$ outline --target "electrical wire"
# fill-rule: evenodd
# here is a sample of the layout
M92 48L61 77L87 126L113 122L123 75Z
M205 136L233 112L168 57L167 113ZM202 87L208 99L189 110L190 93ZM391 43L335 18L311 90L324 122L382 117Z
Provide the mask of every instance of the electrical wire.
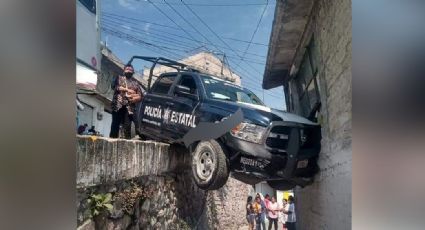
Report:
M142 34L156 38L154 39L149 39L154 42L163 43L170 45L174 45L178 47L183 48L186 53L190 53L188 49L197 49L191 43L183 42L180 40L173 39L166 37L165 37L158 33L149 32L128 26L129 27L123 27L124 29L135 33ZM106 18L101 20L103 20L103 23L101 23L109 28L112 28L122 26L121 24L112 20L112 21ZM265 62L257 61L259 60L245 58L246 61L255 64L261 65L265 65ZM230 55L226 55L230 58L236 60L242 60L238 58L238 57ZM157 41L160 40L162 41Z
M245 56L247 51L248 51L257 32L262 20L267 9L268 4L268 0L266 0L267 2L265 3L267 3L263 10L259 20L258 21L258 22L255 29L247 46L242 56L242 58L243 60ZM238 66L240 65L240 61L237 65Z
M102 28L103 31L114 36L116 36L122 39L125 39L136 43L147 48L156 48L160 50L160 51L152 49L149 49L155 52L160 52L166 55L167 56L171 56L172 58L183 59L180 55L170 51L165 50L170 48L171 47L158 46L141 40L135 37L125 33L123 33L120 31L115 31L111 29L106 28ZM244 83L241 84L246 85L248 87L253 91L262 92L261 90L255 88L257 87L257 86L253 84L248 84L248 82ZM284 99L284 98L275 94L266 91L265 94L272 97L279 99ZM240 75L242 74L237 74Z
M213 30L212 29L197 13L189 6L182 0L181 1L186 7L188 9L197 17L199 21L207 27L215 36L233 52L239 57L242 59L243 59L243 57L238 54L230 45L226 42ZM248 66L255 71L260 74L263 74L261 73L249 64L247 63L246 62L247 66ZM241 60L241 61L242 62L244 60ZM267 0L267 4L268 2L268 0ZM266 10L266 7L265 8Z
M247 71L240 67L240 62L244 62L258 73L260 72L250 65L244 60L247 53L247 51L252 43L253 37L254 37L263 17L265 11L268 4L267 4L263 11L259 21L248 45L244 52L243 56L241 56L231 47L214 31L196 14L196 12L191 9L188 4L183 1L182 2L200 21L220 40L231 50L238 56L240 61L236 67L240 69L245 71ZM206 40L218 50L223 53L218 47L217 45L213 43L206 37L192 24L185 18L173 7L169 3L165 2L176 14L188 24ZM198 42L202 44L203 43L196 39L190 34L182 28L167 15L155 5L152 1L148 0L154 7L175 24L182 30L191 37L192 40ZM253 76L249 72L246 76L252 77L254 79L246 78L253 81L257 78ZM156 23L151 23L151 24L164 26L160 24ZM139 20L146 24L150 22ZM231 58L235 59L237 58L228 55ZM162 46L162 48L170 48L166 47ZM245 74L237 74L242 76ZM256 63L259 64L266 64L264 63ZM244 42L248 41L238 40ZM183 35L182 38L186 38ZM170 26L166 26L167 27L171 28ZM147 44L142 43L146 46ZM237 40L236 38L232 40ZM230 67L230 62L228 66ZM179 50L183 52L185 51Z
M267 44L255 42L252 42L244 40L234 38L226 37L221 37L224 39L236 41L246 43L251 43L253 45L259 45L268 47L269 45Z
M135 34L138 34L145 37L146 40L151 40L149 41L160 43L174 46L185 49L192 49L195 47L191 46L189 45L191 44L184 43L170 39L169 39L165 37L154 34L149 33L145 31L134 29L123 28L126 30L130 30L129 31ZM113 23L107 22L103 26L110 29L114 29L117 25ZM127 32L123 32L121 29L121 32L125 33ZM184 51L187 52L186 50Z
M170 17L157 6L153 3L152 2L151 0L146 0L150 3L163 15L169 19L169 20L183 31L190 37L194 39L195 39L188 31L183 28Z
M141 45L145 47L149 47L149 50L160 53L161 54L165 54L167 58L168 57L171 57L171 59L181 59L182 55L174 52L166 48L168 48L169 47L159 46L145 42L131 35L120 32L102 27L102 31L113 36L120 38L124 40L131 41L139 45Z
M170 28L178 30L180 30L179 28L151 22L144 20L140 20L135 18L125 17L121 17L117 15L110 13L107 12L103 13L110 16L106 17L104 15L102 20L106 19L120 21L127 23L132 23L130 24L139 25L132 21L139 21L142 23L154 25L164 26ZM178 37L199 43L208 44L206 45L211 45L213 44L207 43L206 43L197 39L195 39L166 31L161 30L154 28L149 28L152 30L168 34L174 36ZM261 55L254 53L246 52L247 53L245 54L264 58L266 57L265 55ZM228 47L221 46L216 44L216 46L221 48L225 48L227 49ZM244 52L246 51L242 50L239 50L235 49L235 51L240 52ZM237 40L239 39L228 38L225 38L223 39ZM248 43L250 41L248 41L238 40L242 42ZM109 17L113 17L111 18L107 18ZM254 44L256 43L251 43Z
M166 0L163 1L168 5L166 6L168 6L183 20L189 25L200 35L208 42L218 50L223 53L225 52L221 51L219 47L218 47L213 43L202 33L190 22L182 15L171 5L166 2Z
M240 7L247 6L259 6L267 4L265 3L236 3L224 4L220 4L196 3L188 3L188 5L196 6L209 7L231 7L236 6ZM177 3L168 3L171 5L181 5L183 4ZM155 2L155 4L164 4L166 3L159 2Z

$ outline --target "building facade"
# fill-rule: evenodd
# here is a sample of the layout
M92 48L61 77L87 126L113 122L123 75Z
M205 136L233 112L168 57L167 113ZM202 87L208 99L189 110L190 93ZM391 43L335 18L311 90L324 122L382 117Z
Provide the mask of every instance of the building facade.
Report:
M202 72L210 74L216 76L225 80L230 81L238 85L241 85L241 78L230 69L225 63L225 61L219 58L215 55L209 52L204 51L195 54L183 59L177 61L187 65L194 69L196 69ZM168 72L172 72L177 71L171 67L161 66L156 66L154 70L151 84L153 84L158 76L163 73ZM147 81L149 76L150 68L146 67L143 72L143 79Z
M297 223L298 229L351 229L351 205L352 123L351 58L351 0L336 1L326 0L277 0L276 7L266 66L263 81L263 88L268 89L280 86L284 86L285 98L288 111L304 116L321 124L322 130L322 145L319 161L320 172L316 176L313 184L304 188L295 188Z

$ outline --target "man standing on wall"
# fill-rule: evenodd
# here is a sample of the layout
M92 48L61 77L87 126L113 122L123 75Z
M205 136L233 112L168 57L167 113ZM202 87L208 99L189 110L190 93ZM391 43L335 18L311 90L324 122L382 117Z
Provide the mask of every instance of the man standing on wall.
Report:
M110 135L111 138L118 138L120 124L123 123L124 130L124 134L126 139L131 139L131 123L134 119L134 115L136 103L140 101L142 97L138 82L133 78L134 70L133 66L127 64L124 68L124 76L120 76L116 79L116 83L114 85L114 94L112 102L112 119Z

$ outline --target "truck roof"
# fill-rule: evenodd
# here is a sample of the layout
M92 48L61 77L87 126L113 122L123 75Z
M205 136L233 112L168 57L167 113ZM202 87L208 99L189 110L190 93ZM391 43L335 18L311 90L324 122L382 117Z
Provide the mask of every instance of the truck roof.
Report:
M197 71L192 71L188 70L190 71L185 71L175 72L177 71L172 72L168 72L160 74L160 76L164 75L173 74L185 73L192 74L197 74L202 77L209 77L214 79L215 80L221 81L227 83L227 84L231 84L232 86L240 88L244 88L245 90L245 87L240 86L230 81L225 80L217 76L212 75L210 74L204 73Z

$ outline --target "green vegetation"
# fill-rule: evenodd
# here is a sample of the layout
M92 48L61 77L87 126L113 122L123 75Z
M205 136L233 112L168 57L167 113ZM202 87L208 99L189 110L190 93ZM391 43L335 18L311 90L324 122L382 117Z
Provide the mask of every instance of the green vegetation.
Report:
M106 210L111 211L113 207L113 206L111 203L112 198L112 194L110 193L106 193L108 194L92 194L88 200L87 198L87 203L89 204L89 208L91 215L92 216L96 216L100 214L102 212Z

